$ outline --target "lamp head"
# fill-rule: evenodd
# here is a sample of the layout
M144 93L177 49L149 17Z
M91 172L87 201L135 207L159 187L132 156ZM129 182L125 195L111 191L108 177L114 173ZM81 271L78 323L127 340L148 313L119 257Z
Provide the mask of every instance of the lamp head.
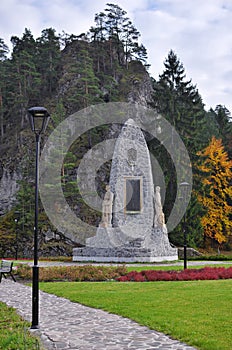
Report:
M46 108L42 107L33 107L29 109L28 110L29 120L32 132L33 132L37 135L39 135L44 132L45 132L50 116Z

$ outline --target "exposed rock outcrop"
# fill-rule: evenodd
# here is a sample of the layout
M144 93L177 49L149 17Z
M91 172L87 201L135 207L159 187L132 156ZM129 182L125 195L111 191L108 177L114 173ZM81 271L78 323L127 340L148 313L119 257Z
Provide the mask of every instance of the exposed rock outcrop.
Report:
M2 175L0 181L0 215L2 215L11 209L16 200L16 195L19 188L19 186L18 182L21 178L21 176L16 170L10 171L9 169L3 168L2 173Z

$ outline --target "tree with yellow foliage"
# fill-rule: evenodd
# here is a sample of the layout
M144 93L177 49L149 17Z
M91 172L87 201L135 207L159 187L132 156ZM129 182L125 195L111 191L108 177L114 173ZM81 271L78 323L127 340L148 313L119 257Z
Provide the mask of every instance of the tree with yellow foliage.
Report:
M202 160L201 164L199 167L202 177L203 190L198 195L198 201L202 204L206 211L205 215L202 217L201 221L204 231L204 235L216 241L220 244L227 241L229 235L232 234L232 222L231 218L232 206L231 207L232 199L232 188L231 184L232 174L232 160L229 160L227 152L224 149L221 139L217 139L213 136L209 146L202 151L198 153Z

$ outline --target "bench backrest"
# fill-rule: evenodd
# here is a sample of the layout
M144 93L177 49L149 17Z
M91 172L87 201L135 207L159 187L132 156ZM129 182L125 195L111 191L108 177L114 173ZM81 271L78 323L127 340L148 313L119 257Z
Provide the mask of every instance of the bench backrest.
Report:
M11 272L12 270L13 264L14 263L6 260L2 260L1 262L1 266L0 268L1 272Z

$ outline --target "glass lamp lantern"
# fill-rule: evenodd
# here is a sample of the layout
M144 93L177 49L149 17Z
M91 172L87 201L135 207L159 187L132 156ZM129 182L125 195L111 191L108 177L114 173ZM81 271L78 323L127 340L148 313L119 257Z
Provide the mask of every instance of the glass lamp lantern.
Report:
M29 116L29 120L32 132L33 132L37 135L39 135L44 132L45 132L47 126L50 118L50 116L46 108L42 107L33 107L29 109L28 110Z

